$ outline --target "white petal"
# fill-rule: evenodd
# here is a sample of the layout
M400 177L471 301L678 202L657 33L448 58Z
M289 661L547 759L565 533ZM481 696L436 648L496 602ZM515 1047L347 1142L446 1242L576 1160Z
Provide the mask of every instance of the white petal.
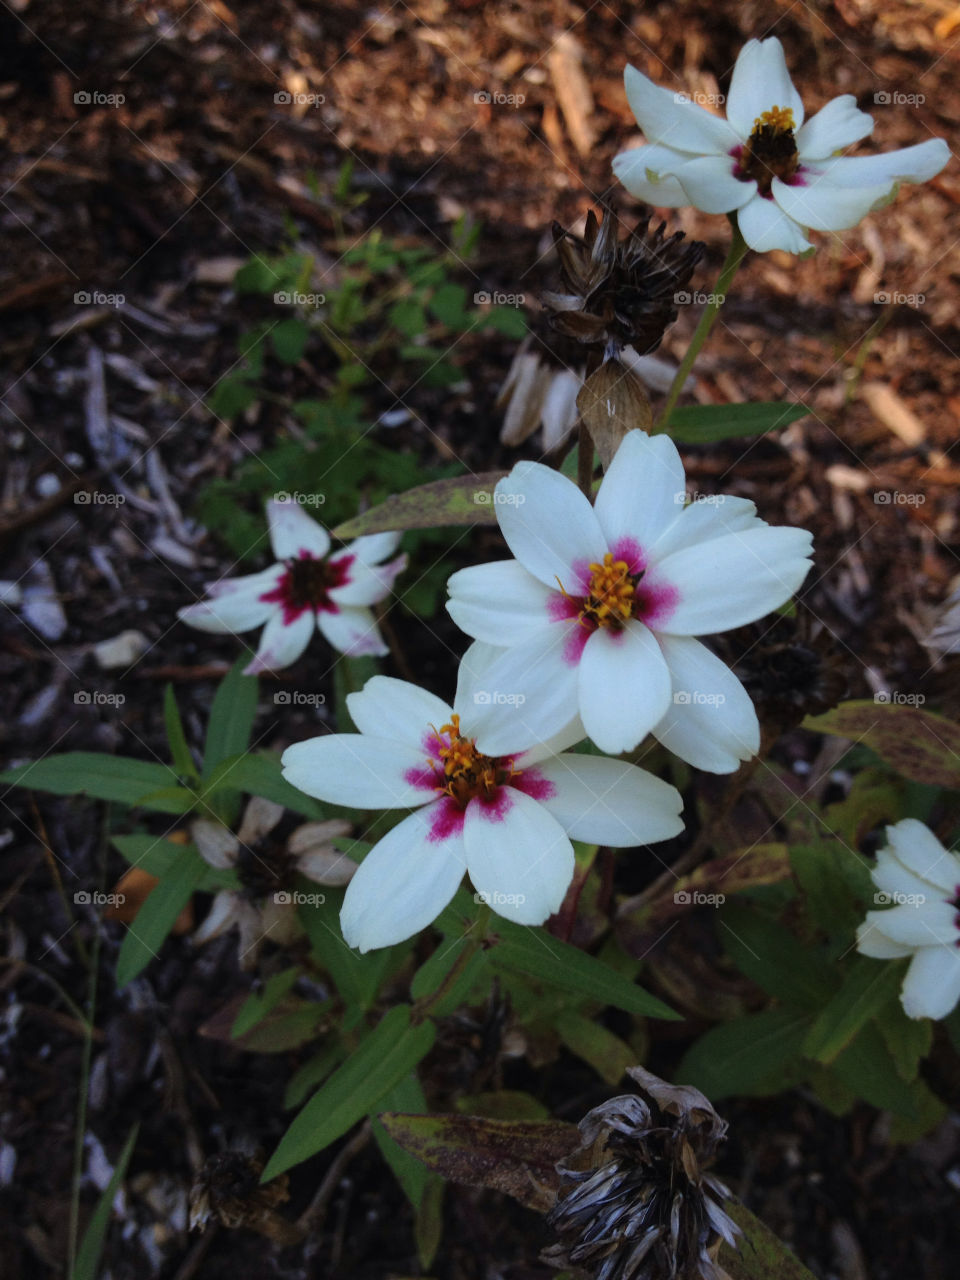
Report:
M347 807L369 809L414 807L436 798L427 775L427 754L425 748L360 734L334 734L307 740L288 747L281 758L282 774L287 781L308 795Z
M538 463L525 462L516 464L509 476L497 483L495 491L496 511L502 534L516 559L547 586L556 589L558 578L568 591L574 588L590 563L601 561L607 548L592 506L576 484L556 471Z
M841 187L822 175L813 175L807 182L790 186L775 178L772 185L772 193L777 204L787 215L801 226L821 231L834 231L852 227L873 210L887 203L890 188L880 185L865 187Z
M375 618L370 610L362 607L346 606L334 613L324 610L317 613L317 625L327 641L332 647L349 656L355 657L367 655L381 656L390 651L380 635Z
M672 677L672 701L665 716L652 730L655 737L673 753L695 767L713 773L735 772L742 763L758 753L760 746L760 727L752 701L741 683L729 668L702 644L691 637L661 635L658 639Z
M543 741L514 757L515 766L521 770L534 766L547 759L558 756L572 747L585 740L587 736L584 727L578 715L559 731Z
M255 675L265 671L278 671L293 664L305 651L315 631L314 613L308 608L289 623L285 623L282 609L273 613L261 635L256 655L252 661L245 669L244 674Z
M372 566L364 564L348 552L330 557L329 563L333 564L349 556L350 562L346 570L347 578L344 584L330 589L329 597L337 605L363 606L378 603L390 594L396 577L407 567L407 555L403 554L384 564Z
M290 835L287 842L287 849L290 854L298 858L302 855L309 854L319 848L327 848L334 839L349 836L352 831L352 824L342 819L306 822L297 827Z
M676 446L666 434L651 437L639 430L632 430L624 437L600 485L595 508L600 525L611 549L623 538L631 539L646 553L656 541L680 516L685 498L684 467Z
M559 909L573 876L575 861L571 842L559 823L535 800L514 788L501 788L496 805L484 805L478 800L471 801L466 808L463 836L469 875L476 892L483 895L496 913L519 924L538 925Z
M506 647L532 638L553 625L548 605L556 596L556 582L553 591L515 560L484 563L455 572L448 580L449 599L447 609L457 626L468 635L495 645Z
M960 858L946 849L927 826L915 819L904 819L886 828L886 837L890 848L899 861L912 872L936 887L955 895L960 889Z
M800 160L820 160L825 159L851 146L871 133L874 126L873 117L857 108L855 96L847 94L833 99L803 125L796 134L796 144Z
M918 905L903 904L884 911L870 911L866 917L866 923L875 925L889 940L913 947L929 947L937 943L953 945L960 939L960 932L956 924L957 910L950 903L940 900Z
M239 846L238 836L220 823L206 819L198 819L190 824L190 835L199 853L208 864L217 869L231 869L235 864Z
M765 523L757 517L755 504L750 500L729 495L708 495L709 499L697 500L680 509L679 516L656 541L651 553L652 560L657 563L675 551L732 533L755 527L763 527Z
M825 180L844 187L865 187L882 186L891 192L896 183L905 181L916 183L928 181L943 169L950 159L950 150L944 139L936 138L905 148L871 156L843 157L828 160L816 167L823 172Z
M671 635L697 635L726 630L754 621L784 604L797 590L809 572L812 537L807 531L791 527L764 527L734 533L675 552L657 564L657 574L679 591L673 609L657 629Z
M445 839L435 839L431 833L431 806L406 817L370 850L347 888L340 917L342 932L347 943L363 952L401 942L431 924L453 897L462 879L465 868L462 834L458 833Z
M208 586L209 598L178 610L178 617L189 625L211 633L237 633L262 625L279 608L275 602L265 601L261 598L275 589L285 571L283 565L275 565L261 573L234 579L223 580Z
M741 207L754 197L758 188L755 180L738 178L734 174L735 161L729 155L698 157L678 167L674 176L687 194L690 204L706 213L726 213Z
M202 944L217 936L238 922L238 908L243 905L243 900L236 891L223 889L215 895L209 911L203 922L191 937L194 944Z
M631 195L644 202L663 208L681 207L688 203L687 195L680 183L670 175L676 167L689 159L689 155L656 145L650 145L630 149L619 153L613 158L612 167L614 175Z
M725 120L709 113L695 103L685 100L682 94L658 86L629 64L624 71L625 88L629 104L639 125L650 141L695 154L725 154L740 141L731 125Z
M255 843L270 833L283 817L285 810L283 805L260 796L253 796L247 804L236 839L242 844L247 845Z
M577 397L583 381L582 377L570 370L563 370L553 376L545 395L542 408L543 446L546 453L556 449L567 439L578 420Z
M469 721L479 749L486 754L498 756L514 755L548 739L568 726L577 716L577 669L580 652L578 623L555 623L546 635L505 650L486 670L491 702L477 705Z
M768 252L776 249L795 254L801 254L814 247L804 235L803 228L787 215L775 200L763 198L759 195L738 211L737 216L739 229L749 247L758 252Z
M361 691L347 695L346 703L350 716L360 733L381 739L394 740L418 749L422 755L425 736L431 726L437 729L450 721L452 709L435 695L409 682L390 677L377 675L368 680Z
M402 536L401 532L384 532L375 534L362 536L347 544L344 551L357 557L360 562L366 565L376 565L393 555L400 543Z
M794 127L799 130L804 120L803 103L789 76L781 43L776 37L763 40L750 40L739 53L733 74L726 106L728 119L743 141L752 133L758 117L775 107L790 109L793 113Z
M614 755L633 749L662 718L670 702L670 675L658 643L648 628L633 619L618 634L601 627L591 635L584 649L579 672L579 699L580 715L588 735L601 750Z
M912 960L903 984L901 997L904 1010L909 1017L941 1019L950 1015L960 998L960 952L955 947L933 946L920 949Z
M892 851L882 848L877 854L876 864L871 873L874 885L882 894L886 894L890 902L908 897L919 902L943 897L943 892L928 881L915 874L896 858Z
M346 855L335 850L318 848L300 855L296 862L297 871L317 884L338 887L348 884L356 873L357 865Z
M874 920L879 920L883 913L874 912L869 914L875 919L866 921L857 928L857 950L862 954L871 958L882 959L895 959L913 955L916 949L914 947L893 941L885 936Z
M620 354L621 362L633 371L648 388L664 393L670 390L677 370L676 366L656 356L646 355L641 356L631 347L624 347ZM694 380L690 378L686 382L692 386Z
M283 560L299 556L303 551L322 559L330 549L330 539L326 530L306 513L300 503L292 500L280 501L274 499L267 502L266 506L271 544L278 559Z
M593 756L566 754L542 762L536 769L537 776L552 784L553 794L540 799L541 805L556 818L572 839L615 847L630 847L669 839L681 833L684 827L680 814L683 806L682 798L675 788L632 764Z

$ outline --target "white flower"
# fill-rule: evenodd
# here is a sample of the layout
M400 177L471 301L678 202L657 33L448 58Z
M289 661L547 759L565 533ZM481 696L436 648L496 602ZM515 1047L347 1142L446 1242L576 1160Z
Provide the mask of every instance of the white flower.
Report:
M238 633L266 624L255 657L245 670L247 675L288 667L302 655L317 627L332 647L350 656L386 654L387 650L369 606L382 601L389 593L395 578L406 566L405 554L383 563L397 548L401 534L389 532L365 536L330 554L330 535L294 501L271 500L266 505L271 543L278 562L260 573L207 584L208 598L178 611L179 618L190 625L211 633Z
M652 438L635 429L625 436L600 486L594 508L571 480L538 463L521 462L496 486L495 501L501 531L516 560L487 563L459 571L450 578L448 611L466 633L501 649L484 676L486 687L511 699L474 722L479 748L492 754L525 748L554 734L578 714L595 745L612 754L633 749L651 730L669 749L698 768L728 773L759 750L759 725L750 697L727 667L693 636L730 629L758 619L790 599L808 573L812 536L802 529L767 526L748 500L728 496L696 501L685 507L685 473L677 448L665 434Z
M727 120L652 82L630 65L624 73L628 101L650 144L618 154L613 163L615 175L633 195L658 207L690 205L709 213L736 212L740 230L749 247L761 252L778 249L797 254L811 248L804 230L835 231L848 228L895 196L898 182L927 182L947 164L951 153L944 139L934 139L891 153L850 158L839 154L871 133L874 121L858 108L852 94L834 98L805 124L802 100L791 82L779 39L749 40L736 61L727 102Z
M523 924L539 924L560 907L574 872L573 839L623 848L669 838L682 832L681 797L673 787L631 764L562 752L584 736L580 725L524 754L507 750L489 757L477 752L472 733L487 692L474 677L485 664L487 646L473 645L461 664L454 708L411 683L377 675L346 701L359 733L317 737L288 748L281 759L285 779L306 793L350 808L415 809L372 848L349 885L340 917L346 942L364 951L397 943L429 925L450 901L467 871L475 889L500 915Z
M880 893L876 898L897 904L889 909L869 912L857 935L857 948L863 955L879 959L912 958L900 993L903 1007L908 1017L942 1019L949 1015L960 999L960 855L947 851L927 826L914 819L905 819L886 828L888 846L880 850L871 876Z
M242 969L253 968L263 942L268 939L281 946L290 942L298 932L296 908L291 890L293 877L297 873L321 885L346 886L357 869L355 863L331 844L332 839L350 834L352 824L338 820L305 823L297 827L284 842L269 839L285 811L283 806L259 796L250 799L236 834L221 824L204 818L192 822L190 836L204 860L217 870L236 870L241 881L241 889L223 889L216 894L206 919L193 936L194 943L201 944L236 926L239 931L239 955Z

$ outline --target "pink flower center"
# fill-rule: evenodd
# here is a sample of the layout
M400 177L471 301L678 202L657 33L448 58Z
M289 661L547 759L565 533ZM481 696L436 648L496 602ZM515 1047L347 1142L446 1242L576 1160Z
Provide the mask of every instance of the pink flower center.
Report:
M283 609L284 623L288 625L306 611L337 613L340 607L330 598L330 591L348 584L350 580L349 570L355 557L347 555L334 560L319 558L306 551L301 551L298 557L284 561L285 569L274 588L260 596L261 601L280 604Z
M734 176L741 180L756 180L759 195L772 199L771 187L775 177L791 185L797 184L800 166L794 131L794 120L791 108L776 106L762 114L755 120L753 129L745 145L733 149L731 153L735 159Z

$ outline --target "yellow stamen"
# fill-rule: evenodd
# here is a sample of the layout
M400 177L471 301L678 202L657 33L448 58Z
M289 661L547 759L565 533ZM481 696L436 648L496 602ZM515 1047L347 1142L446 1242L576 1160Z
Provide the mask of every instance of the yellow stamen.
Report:
M784 133L795 129L793 112L791 108L776 106L763 113L754 120L753 133L765 127L769 127L775 132Z
M460 807L465 807L469 800L479 795L489 799L495 794L498 788L520 772L512 767L506 768L500 760L488 757L476 749L475 740L461 736L459 714L452 714L451 723L441 726L437 737L448 736L448 745L439 745L438 754L444 768L445 784L437 789L455 800Z

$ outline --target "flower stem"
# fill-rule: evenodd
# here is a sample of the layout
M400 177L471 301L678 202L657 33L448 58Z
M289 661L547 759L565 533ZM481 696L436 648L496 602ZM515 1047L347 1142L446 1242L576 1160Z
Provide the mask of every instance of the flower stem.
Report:
M730 218L733 233L731 245L716 282L711 301L706 305L689 346L677 371L658 419L652 429L651 434L669 430L669 420L700 350L709 334L724 302L733 279L748 249L737 224L734 214Z
M412 1019L415 1023L421 1023L440 1002L452 987L476 952L480 949L486 939L491 913L490 905L483 902L471 931L472 935L464 946L448 972L433 993L422 998L415 1004Z

